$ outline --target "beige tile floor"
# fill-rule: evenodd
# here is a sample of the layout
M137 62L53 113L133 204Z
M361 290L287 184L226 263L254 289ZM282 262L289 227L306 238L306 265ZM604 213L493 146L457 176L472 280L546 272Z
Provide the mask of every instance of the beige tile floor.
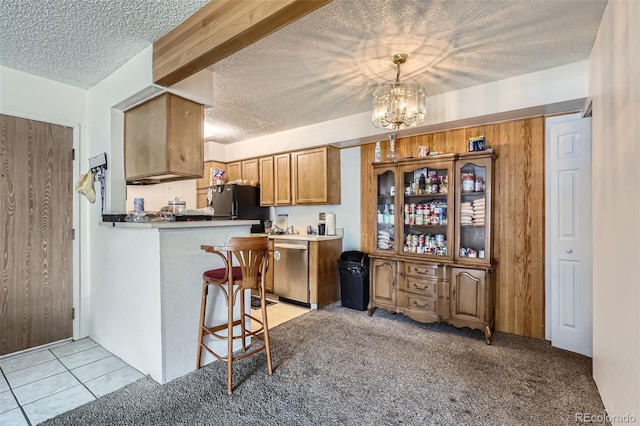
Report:
M45 349L39 349L0 358L0 426L35 425L64 412L70 410L116 390L145 376L88 338L49 346Z
M267 313L269 329L271 329L281 324L310 311L310 309L287 303L277 302L277 303L267 306ZM256 309L252 309L252 315L259 319L263 318L260 308Z
M121 388L145 376L144 375L107 351L88 337L77 341L61 343L47 348L6 356L0 358L0 426L35 425ZM285 303L279 302L266 307L270 329L310 311L309 309ZM253 309L251 314L262 319L261 309Z

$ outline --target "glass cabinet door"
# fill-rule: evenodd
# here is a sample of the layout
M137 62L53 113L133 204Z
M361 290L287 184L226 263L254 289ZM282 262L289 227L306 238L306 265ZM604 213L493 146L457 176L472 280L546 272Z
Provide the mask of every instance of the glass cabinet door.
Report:
M491 181L491 158L476 158L467 160L463 158L458 161L456 169L456 176L459 196L456 207L456 221L459 227L457 232L456 251L455 256L457 260L468 262L483 263L490 263L491 255L490 251L491 199L490 195Z
M394 252L396 247L395 228L396 206L395 179L396 177L395 168L391 167L374 169L377 182L376 195L376 229L374 245L377 251L390 252Z
M403 224L402 241L398 241L399 248L404 254L425 257L444 258L451 259L453 248L453 234L452 199L451 188L452 162L432 162L421 163L414 165L405 165L401 169L403 200L401 222Z

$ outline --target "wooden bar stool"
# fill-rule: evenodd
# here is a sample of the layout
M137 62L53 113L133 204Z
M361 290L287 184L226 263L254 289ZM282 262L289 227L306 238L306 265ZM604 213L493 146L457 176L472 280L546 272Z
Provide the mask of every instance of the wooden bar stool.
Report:
M224 267L203 272L203 281L196 369L201 367L202 348L206 350L219 360L227 362L228 378L227 377L228 394L232 394L232 366L233 362L262 351L266 351L268 374L272 375L272 365L265 295L265 279L268 262L268 237L232 237L225 246L212 246L202 245L200 249L220 256L224 263ZM205 323L206 303L210 285L215 285L219 287L226 300L228 311L228 322L209 328ZM261 301L262 321L245 312L245 291L257 288ZM206 334L222 340L227 340L227 356L221 356L215 352L204 343L203 339ZM264 344L247 352L246 338L262 337ZM233 351L233 341L242 338L242 353L234 356ZM240 318L234 321L234 307L239 298L240 306ZM247 318L259 326L256 330L248 330ZM233 329L240 325L239 333L234 334ZM234 256L239 266L233 266ZM227 334L221 334L225 329Z

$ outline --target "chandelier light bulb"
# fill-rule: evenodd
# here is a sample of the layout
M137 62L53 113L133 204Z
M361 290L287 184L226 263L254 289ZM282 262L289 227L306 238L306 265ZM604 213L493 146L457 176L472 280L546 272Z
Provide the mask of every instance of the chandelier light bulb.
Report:
M426 115L426 95L424 89L420 84L413 82L400 83L400 65L407 61L408 55L400 53L395 55L392 59L397 68L397 74L395 82L388 84L379 86L373 95L372 121L375 126L381 128L386 128L399 129L403 127L413 127L423 123Z

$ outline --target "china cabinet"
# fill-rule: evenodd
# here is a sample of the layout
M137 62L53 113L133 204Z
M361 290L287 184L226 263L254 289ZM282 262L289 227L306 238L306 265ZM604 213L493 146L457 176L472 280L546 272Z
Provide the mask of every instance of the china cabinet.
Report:
M375 194L375 229L371 267L369 315L377 308L404 314L419 322L446 322L458 327L467 327L484 331L487 345L491 343L494 320L494 290L491 242L491 201L494 153L490 149L479 152L440 155L373 164L373 179Z

